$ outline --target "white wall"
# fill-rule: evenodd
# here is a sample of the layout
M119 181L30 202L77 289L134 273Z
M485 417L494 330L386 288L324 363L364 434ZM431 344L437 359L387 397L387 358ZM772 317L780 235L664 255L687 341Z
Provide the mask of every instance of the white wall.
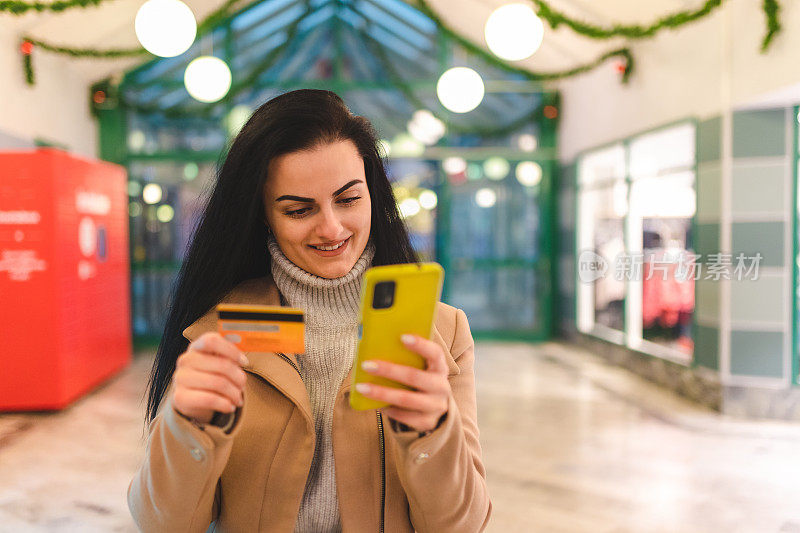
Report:
M678 31L663 31L654 39L630 42L636 66L629 83L624 86L611 62L584 75L561 82L562 110L560 128L560 160L569 162L581 151L686 117L705 118L722 113L723 109L757 106L783 106L800 103L800 64L796 52L800 47L800 5L795 2L781 2L781 20L784 30L775 37L768 53L760 54L760 45L765 29L765 19L760 2L749 0L730 0L715 13Z
M0 131L8 137L15 137L29 143L38 138L66 146L71 152L90 157L97 157L97 125L89 110L89 80L82 76L60 56L40 51L34 53L34 65L37 85L29 86L25 80L17 35L0 19Z

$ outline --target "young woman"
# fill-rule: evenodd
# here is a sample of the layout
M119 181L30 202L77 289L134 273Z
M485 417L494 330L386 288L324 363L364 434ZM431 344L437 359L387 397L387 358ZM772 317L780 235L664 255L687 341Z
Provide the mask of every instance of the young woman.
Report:
M128 504L138 526L145 531L205 531L213 521L221 531L316 532L467 532L484 530L491 511L478 437L473 366L473 341L464 311L439 302L432 341L414 335L406 345L428 361L425 371L381 361L369 361L364 370L413 386L412 392L371 385L362 393L391 404L382 410L355 411L348 404L356 344L360 289L364 271L370 266L417 262L377 149L377 136L367 119L352 115L340 98L330 91L300 90L281 95L259 107L232 143L179 275L169 315L150 378L147 410L148 436L145 459L128 488ZM244 353L217 333L214 306L220 302L272 304L303 308L305 315L305 352L300 354Z

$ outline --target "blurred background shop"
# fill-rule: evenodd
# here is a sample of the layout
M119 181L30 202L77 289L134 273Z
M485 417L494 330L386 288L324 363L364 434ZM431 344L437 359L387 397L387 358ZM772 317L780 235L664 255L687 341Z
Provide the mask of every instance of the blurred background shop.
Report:
M257 107L282 92L305 87L331 89L376 126L399 208L422 259L442 263L446 272L442 300L465 311L474 337L481 437L495 509L492 531L800 531L800 458L800 337L798 333L798 162L800 6L784 0L632 1L538 0L243 0L64 2L56 9L20 0L0 4L0 322L8 352L0 376L0 531L132 531L124 491L143 454L144 388L180 263L229 142Z

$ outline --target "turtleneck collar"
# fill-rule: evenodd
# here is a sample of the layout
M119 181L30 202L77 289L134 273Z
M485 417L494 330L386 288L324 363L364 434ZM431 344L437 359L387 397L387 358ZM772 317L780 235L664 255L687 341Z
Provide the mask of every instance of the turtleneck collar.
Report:
M350 271L339 278L324 278L308 272L295 264L286 257L272 234L268 238L268 249L271 256L271 273L276 284L289 306L303 309L306 314L305 321L307 326L341 327L352 327L357 324L360 301L361 284L365 270L371 266L375 251L374 245L370 239L363 252Z

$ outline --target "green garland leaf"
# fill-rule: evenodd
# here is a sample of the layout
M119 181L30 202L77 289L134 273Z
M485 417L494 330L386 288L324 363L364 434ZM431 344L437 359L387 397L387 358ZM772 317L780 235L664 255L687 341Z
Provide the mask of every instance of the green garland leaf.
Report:
M761 49L762 53L766 52L770 45L774 36L782 30L779 18L780 7L777 0L763 0L763 10L765 14L767 22L767 32L762 42Z
M28 85L35 85L35 79L32 64L31 54L23 54L23 67L26 81Z
M0 13L5 12L15 15L21 15L25 14L29 11L43 12L47 11L60 12L73 8L83 8L97 6L107 0L58 0L54 2L25 2L17 0L0 0Z

